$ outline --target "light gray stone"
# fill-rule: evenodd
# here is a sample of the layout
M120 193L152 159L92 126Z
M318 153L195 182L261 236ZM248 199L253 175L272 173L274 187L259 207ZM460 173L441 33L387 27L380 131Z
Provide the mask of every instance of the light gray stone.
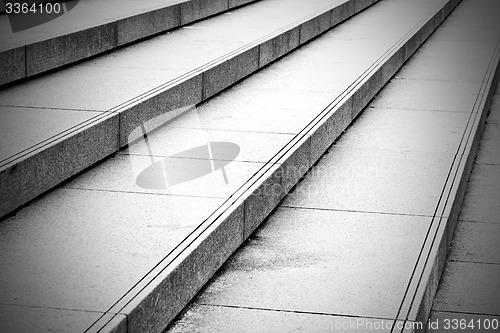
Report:
M344 148L333 146L284 200L283 205L293 207L362 211L424 215L433 215L447 176L447 172L454 154L386 151L380 150Z
M70 310L33 307L24 307L8 305L0 305L0 330L3 332L17 333L32 332L47 332L51 331L78 332L86 331L102 314L97 312L90 312Z
M279 208L268 219L250 238L241 249L225 264L220 272L197 298L196 303L209 305L282 310L286 311L387 318L395 318L421 247L421 241L425 236L431 218L332 211Z
M218 332L235 332L248 333L261 332L292 333L303 332L326 333L338 328L355 326L357 332L373 333L374 327L381 327L375 331L389 333L393 321L364 318L356 318L341 316L326 316L321 314L299 313L259 309L233 308L233 307L193 304L186 309L179 318L168 327L165 333Z
M118 115L109 115L100 119L96 119L94 123L86 125L41 148L20 160L3 168L0 174L0 196L2 204L0 214L2 216L21 206L46 191L112 153L118 149Z
M500 124L490 123L486 125L484 131L481 138L479 148L478 155L475 161L476 163L500 165L500 151L499 147L500 141Z
M482 223L462 221L458 224L452 244L449 260L456 261L478 262L494 264L500 264L500 248L498 245L498 240L500 236L500 224L492 223Z
M158 117L169 113L181 108L189 107L198 103L202 100L202 75L200 74L193 77L188 78L181 81L174 81L160 91L143 97L131 105L125 105L117 110L120 114L120 146L122 147L126 145L135 138L129 137L134 134L134 130L146 122Z
M239 201L230 206L218 219L209 219L210 224L203 234L192 240L191 244L176 257L172 255L165 260L168 264L161 263L162 270L152 279L145 279L147 284L125 307L122 312L127 314L128 322L128 332L162 332L166 326L184 307L189 301L215 273L243 241L243 203Z

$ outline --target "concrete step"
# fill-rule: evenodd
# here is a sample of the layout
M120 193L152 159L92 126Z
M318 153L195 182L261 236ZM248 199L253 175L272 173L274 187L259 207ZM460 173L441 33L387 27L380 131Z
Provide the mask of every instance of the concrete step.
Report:
M266 0L224 15L212 18L78 65L0 91L0 145L0 217L5 215L127 144L133 131L144 122L178 109L204 101L322 33L370 5L374 1L349 0L345 1L315 0L305 4L301 1Z
M169 113L153 113L131 125L122 138L127 147L50 192L33 201L0 223L1 267L9 267L0 273L2 314L0 329L10 331L14 328L47 330L65 327L65 331L160 332L170 322L226 260L259 225L392 76L454 8L457 1L420 1L395 1L380 2L299 49L201 104L185 104ZM224 70L231 72L237 70L237 64Z
M44 6L37 7L38 13L0 15L0 86L14 83L19 80L32 77L114 49L142 39L186 25L198 20L212 16L255 1L256 0L178 0L156 1L84 0L86 1L71 0L73 1L63 1L52 10L57 10L58 14L45 14L41 12L50 10ZM36 1L27 1L31 4ZM50 8L54 6L51 1Z
M499 76L500 40L499 4L495 1L464 0L441 26L395 75L354 122L327 151L262 224L230 258L165 331L165 333L196 332L415 332L447 332L446 319L463 320L454 331L478 331L478 320L483 327L498 316L498 265L492 265L491 255L498 252L494 235L467 233L467 238L476 240L473 248L460 244L452 255L477 259L489 255L488 264L456 263L448 266L449 280L443 286L434 304L437 311L428 323L428 318L461 206L471 168ZM490 222L498 221L498 171L483 170L472 179L477 192L468 198L461 219ZM473 318L475 327L460 328L466 319L468 326ZM483 142L482 151L489 151ZM450 328L457 324L448 322Z

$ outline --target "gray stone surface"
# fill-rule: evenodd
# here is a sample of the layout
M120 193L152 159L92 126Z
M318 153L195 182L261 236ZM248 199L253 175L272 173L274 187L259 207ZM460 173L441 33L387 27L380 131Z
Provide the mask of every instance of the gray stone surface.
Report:
M244 201L245 211L244 239L248 238L253 231L257 228L278 204L282 199L284 195L282 184L283 173L280 165L271 165L260 172L249 181L249 186L244 187L245 192L240 197L238 192L235 197Z
M259 67L262 67L274 61L280 57L291 51L299 46L299 34L300 28L296 27L268 41L267 41L260 45L259 56Z
M259 67L259 47L253 47L221 63L214 66L203 73L203 98L205 99L210 97L240 80L246 76L256 71Z
M128 144L130 140L137 139L132 137L138 127L149 121L162 116L179 109L199 103L202 99L202 73L194 77L183 80L179 82L174 82L163 88L159 91L152 92L149 96L143 96L133 104L126 104L115 109L116 111L120 112L120 146L122 147Z
M406 152L332 147L317 165L312 168L310 173L291 191L283 202L283 206L344 210L410 214L421 215L433 215L444 184L453 155L440 153Z
M24 307L4 305L0 305L0 330L3 332L15 333L36 332L83 332L89 328L102 314L97 312L90 312L59 309L55 309L32 307Z
M293 139L293 135L289 134L282 134L259 132L233 131L213 130L201 128L171 127L167 126L148 135L147 145L145 139L133 144L126 149L120 152L125 154L149 156L151 151L155 157L169 156L174 155L181 157L194 157L187 152L183 153L184 150L208 143L206 141L215 142L226 142L233 143L239 146L240 150L234 160L244 162L267 162L284 146ZM171 126L176 126L175 120ZM234 159L230 156L226 157L230 159Z
M0 105L21 106L47 108L106 111L161 85L176 77L172 70L160 70L136 68L123 68L84 66L77 66L29 81L22 85L17 85L4 90L0 91Z
M427 333L460 333L469 330L480 333L488 333L492 332L491 323L492 325L494 320L500 321L500 317L475 314L452 312L431 311ZM466 326L466 328L460 328L460 322L464 323L472 326ZM483 325L489 321L489 328L485 329ZM454 326L457 320L459 326Z
M480 145L477 158L475 162L485 164L493 164L500 165L500 150L498 146L500 142L500 124L490 123L485 126L483 134L481 138Z
M419 51L427 57L433 57L451 61L456 60L489 60L496 46L494 41L479 42L463 41L454 41L442 40L431 47L430 44L424 44Z
M500 281L497 276L500 276L500 265L496 265L479 263L455 262L448 262L443 275L447 277L441 283L435 299L433 309L437 311L461 312L500 316L500 299L498 291L500 290Z
M450 249L449 260L456 261L479 262L485 263L500 264L500 247L498 244L498 239L500 239L500 224L494 223L488 223L468 222L462 221L457 226L451 248Z
M335 145L343 147L390 150L407 151L436 152L453 154L457 151L461 137L464 131L469 116L465 113L453 112L442 112L418 110L398 109L368 108L363 113Z
M2 204L0 211L0 217L19 207L89 166L114 152L118 149L118 118L116 113L102 118L89 125L74 129L74 132L56 140L41 149L36 150L15 164L11 164L0 172L0 200Z
M429 218L417 217L279 208L228 262L195 301L199 304L224 305L231 306L340 315L367 316L381 318L394 318L406 288L406 283L420 249L419 235L423 237L427 230ZM392 255L396 248L398 252L397 256Z
M136 193L146 193L194 196L199 197L228 198L250 178L261 169L264 163L257 163L230 161L197 159L191 158L168 158L157 156L127 155L117 155L116 157L112 157L66 184L66 188L91 189L105 191ZM223 170L218 168L217 165L224 165ZM141 178L141 174L148 176Z
M346 1L340 5L332 9L330 16L331 15L330 27L333 27L342 22L353 15L355 12L355 2L357 1Z
M488 116L486 121L487 123L496 124L500 124L500 94L497 94L492 97L492 102Z
M302 313L248 308L216 306L194 304L184 311L177 321L172 325L168 327L165 333L179 333L202 332L210 333L223 332L239 332L243 333L264 332L275 332L279 333L300 332L346 332L350 330L369 333L376 329L377 332L389 332L393 321L365 318L356 318L341 316L329 316L320 314Z
M4 165L5 160L12 158L14 155L21 156L27 154L27 151L34 146L38 146L57 135L93 118L102 113L92 112L47 109L36 109L21 107L4 107L0 106L0 165Z
M470 221L489 222L500 223L500 207L498 204L498 198L500 198L500 166L492 165L486 165L476 164L469 179L469 183L462 209L461 214L459 217L461 220Z
M203 18L210 16L228 9L228 0L192 0L181 3L181 24L184 25Z
M326 11L328 12L323 13L315 18L304 23L300 27L300 44L306 43L308 41L316 37L330 28L331 20L331 11Z
M374 107L387 108L425 110L458 111L456 112L471 112L474 104L475 98L479 90L480 83L470 82L457 82L426 80L397 80L389 83L384 89L383 94L378 95L370 105Z
M103 24L103 25L46 40L31 44L26 46L26 75L29 76L43 72L72 62L77 61L114 48L117 44L116 35L117 37L116 27L112 24Z
M222 200L214 199L158 195L60 189L52 192L1 223L0 230L2 236L0 260L2 267L10 267L0 275L0 281L3 287L0 296L0 303L6 304L81 310L86 311L106 311L170 252L221 204ZM184 210L188 204L190 209Z
M116 22L117 28L117 46L118 46L132 42L142 38L148 37L157 33L172 29L180 25L180 12L181 4L175 4L167 7L157 9L119 20Z
M202 226L206 230L194 239L190 234L189 246L180 253L174 251L163 261L169 264L162 263L151 271L149 275L144 278L139 285L134 286L131 292L136 292L143 284L147 283L121 311L127 314L128 322L128 332L137 333L152 331L160 332L182 309L208 280L236 249L242 243L243 225L243 203L238 201L217 219L211 218ZM124 304L127 298L118 303ZM162 268L161 272L155 275L160 268ZM200 232L195 230L194 234Z
M419 52L418 55L410 60L402 70L397 73L398 78L412 79L433 80L466 81L481 82L485 76L488 64L487 62L480 60L475 60L467 61L465 65L463 60L449 59L437 59L434 57L425 57L423 52Z
M256 2L256 0L233 0L229 0L229 8L239 7L240 6L252 3L252 2ZM258 1L260 0L257 0Z
M311 165L313 165L333 143L343 132L351 122L351 106L352 104L350 98L346 101L343 101L331 111L334 113L329 115L318 123L314 131L311 135Z
M1 85L17 80L26 76L25 59L25 47L17 47L10 49L0 50L0 74L1 72L0 85Z

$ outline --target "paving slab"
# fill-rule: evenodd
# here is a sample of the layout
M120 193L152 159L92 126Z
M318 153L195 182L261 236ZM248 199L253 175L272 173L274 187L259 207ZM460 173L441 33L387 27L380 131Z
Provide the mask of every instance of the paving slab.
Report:
M448 260L455 261L476 262L496 264L500 264L500 248L498 245L498 240L500 236L500 225L496 223L482 223L461 221L457 226L452 243Z
M463 312L475 314L494 315L499 316L500 312L500 298L498 292L500 289L500 281L498 277L500 273L500 265L479 263L457 262L448 262L443 273L446 279L442 280L434 301L433 309L437 311L459 312Z
M500 141L500 124L488 123L485 127L481 140L477 158L475 162L483 164L489 164L500 165L500 149L498 149L498 144Z
M394 151L363 149L348 147L332 147L326 154L308 174L287 196L281 205L289 207L300 207L309 208L408 214L432 216L435 212L436 206L446 179L453 155L438 153ZM414 200L406 200L409 196ZM377 196L372 195L376 192Z
M272 309L279 311L307 312L324 314L384 318L396 318L399 303L406 289L407 280L420 249L417 235L425 235L430 218L299 209L279 208L245 244L241 251L231 258L196 300L196 304L205 304L236 307ZM397 256L389 256L395 249L399 249Z
M265 163L242 162L195 158L168 158L137 155L117 155L100 164L64 186L68 188L135 193L150 193L219 198L227 199L263 167Z
M385 93L376 97L370 105L374 107L385 108L399 108L421 110L451 111L462 112L469 112L473 109L475 98L479 91L480 83L472 82L457 82L426 80L398 80L388 83L384 90Z
M476 164L469 179L468 187L461 212L460 219L466 221L488 222L499 223L500 207L498 204L498 198L500 198L500 166L492 165L486 165Z
M90 120L100 114L99 112L90 112L50 109L42 108L33 110L32 108L20 107L0 107L0 116L2 120L0 124L0 166L6 160L24 152L35 144L42 142L54 136L75 126Z
M58 332L83 332L96 320L101 316L101 313L95 312L76 311L72 310L17 306L0 305L0 330L3 332L20 333L31 332Z
M212 333L219 332L239 332L246 333L267 331L272 332L330 332L334 330L338 332L348 332L354 330L358 332L390 332L392 327L395 326L393 321L381 319L338 316L308 313L304 313L251 308L231 307L204 305L194 303L180 315L179 320L165 330L166 333L208 332Z
M397 109L367 108L334 145L341 147L362 148L376 150L407 151L412 151L444 153L453 153L457 151L460 139L468 120L468 115L464 113L452 112L439 112L419 110Z
M485 333L492 332L493 328L500 319L500 317L494 316L452 312L432 311L430 317L426 332L431 333L455 333L464 332L465 329L475 332ZM461 323L466 325L461 327Z
M216 199L82 190L58 189L2 223L1 228L2 239L0 259L3 267L10 267L0 275L3 288L0 294L0 303L5 304L105 312L133 286L140 280L218 207L224 202L220 199ZM183 211L187 204L191 207L188 211Z

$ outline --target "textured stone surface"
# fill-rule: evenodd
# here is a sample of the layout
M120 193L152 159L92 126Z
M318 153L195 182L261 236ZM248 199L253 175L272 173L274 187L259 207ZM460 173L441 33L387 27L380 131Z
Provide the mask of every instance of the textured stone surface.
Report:
M500 150L498 144L500 141L500 124L490 123L485 126L483 134L481 138L480 145L477 158L475 162L478 163L489 164L493 164L500 165Z
M76 61L83 59L88 57L114 48L117 44L116 35L117 37L116 27L112 24L103 24L103 25L46 40L31 44L26 46L26 73L28 76L36 74ZM89 43L90 39L94 42Z
M384 89L383 94L380 94L370 105L375 107L386 108L396 108L430 110L453 111L464 112L471 112L474 104L475 98L479 90L480 83L470 82L457 82L424 80L402 80L390 82Z
M34 146L46 145L48 140L61 133L92 119L102 113L96 112L72 111L68 110L38 109L19 107L6 107L0 106L0 165L4 165L6 160L10 160L15 156L19 157L27 154L30 149Z
M10 49L0 50L0 85L8 83L22 78L26 76L25 67L25 47L17 47Z
M253 47L209 69L203 73L203 99L208 98L235 83L239 80L259 69L259 47Z
M296 27L268 41L267 41L260 45L259 62L259 67L262 67L291 51L296 48L299 44L299 32L300 28Z
M500 198L500 166L494 165L486 165L476 164L469 179L469 183L462 209L459 219L467 221L475 221L500 223L500 207L498 204L498 198Z
M181 3L181 24L184 25L197 20L210 16L228 9L228 0L192 0Z
M4 304L73 309L87 311L106 311L126 293L216 209L224 201L216 199L80 190L59 189L50 193L1 223L0 230L2 237L0 261L3 267L10 267L0 275L0 281L3 287L0 302ZM190 210L184 210L189 204Z
M331 20L331 11L328 11L304 23L300 27L300 45L316 37L330 28Z
M122 148L137 137L132 137L138 127L142 126L149 121L162 116L174 111L194 105L200 102L202 98L202 74L196 76L180 82L176 82L149 96L144 97L138 100L135 104L122 106L118 110L120 113L120 145Z
M419 110L397 109L368 108L363 113L336 144L343 147L390 150L453 153L457 151L461 137L465 129L469 117L466 113L452 112L440 112Z
M500 264L500 246L498 246L498 240L500 237L500 224L496 223L487 223L467 222L463 221L458 224L456 230L449 256L449 260L456 261L481 262L484 263Z
M69 183L64 187L73 188L124 192L165 194L210 197L227 199L262 167L264 163L257 163L216 160L209 160L198 158L167 158L156 156L128 155L117 155L98 165ZM141 179L141 174L149 173L147 177Z
M221 332L239 332L243 333L264 332L275 332L279 333L300 332L326 333L354 327L356 331L370 333L376 328L376 332L385 332L389 333L392 323L391 321L366 318L353 318L342 316L327 316L319 314L297 313L286 311L281 311L232 307L201 305L196 304L189 307L174 324L167 328L166 333L179 333L202 332L212 333Z
M441 283L436 296L433 309L437 311L446 311L474 313L500 316L500 299L498 293L500 289L500 281L498 277L500 274L500 265L495 265L478 263L456 262L448 262L444 274L445 278Z
M192 241L186 249L175 258L171 255L165 259L168 265L162 264L158 266L163 269L155 277L147 276L142 282L147 284L125 307L122 311L127 314L128 322L128 332L161 331L182 309L188 302L237 248L242 243L243 225L243 203L239 200L216 220L210 219L210 223L205 232ZM139 288L135 287L133 293Z
M333 143L343 132L351 122L351 101L349 98L348 100L335 107L333 110L334 113L328 116L319 122L311 136L311 165L313 165Z
M244 5L249 4L253 2L260 1L258 0L229 0L229 8L232 8Z
M118 149L118 117L114 114L98 120L92 125L77 129L70 135L62 138L42 149L35 151L20 161L3 169L0 175L0 200L2 204L0 212L1 216L15 209L72 176L83 169L114 152Z
M180 25L180 4L170 5L170 6L153 10L137 15L122 19L116 22L118 39L117 40L117 46L119 46L143 38L148 37L157 33L177 27Z
M429 218L296 209L279 208L228 262L195 301L200 304L222 305L328 314L394 318L406 289L407 282L420 249L419 237L423 237L427 230ZM399 255L393 255L396 248Z
M303 180L291 191L283 202L284 206L361 211L429 215L433 214L444 184L453 155L438 153L406 152L332 147L327 153Z
M70 332L83 332L89 328L101 315L101 313L95 312L76 311L60 309L53 309L33 307L24 307L4 305L0 305L0 330L3 332L17 333L34 332L47 332L51 331Z

